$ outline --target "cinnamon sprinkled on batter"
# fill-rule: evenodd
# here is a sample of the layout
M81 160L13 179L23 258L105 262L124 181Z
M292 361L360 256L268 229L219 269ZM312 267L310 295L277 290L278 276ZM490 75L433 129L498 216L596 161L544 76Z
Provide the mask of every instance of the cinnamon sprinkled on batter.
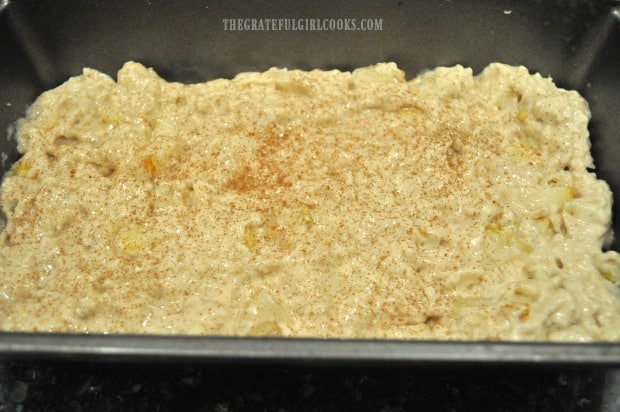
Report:
M606 184L589 172L588 107L579 94L556 88L551 81L524 69L494 63L477 76L462 66L434 70L408 82L392 62L346 72L272 69L264 73L242 73L235 78L192 85L165 82L151 70L130 61L119 72L117 81L91 69L39 97L19 125L19 149L24 155L4 180L0 200L8 221L0 236L0 328L6 330L394 338L570 340L620 340L620 301L616 284L620 278L619 254L600 251L609 234L611 194Z

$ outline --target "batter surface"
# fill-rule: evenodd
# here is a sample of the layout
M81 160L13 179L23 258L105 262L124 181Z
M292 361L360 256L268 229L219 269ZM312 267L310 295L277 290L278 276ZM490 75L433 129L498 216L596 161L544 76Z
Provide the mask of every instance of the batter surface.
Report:
M575 92L556 88L552 81L521 68L492 63L478 77L462 66L435 69L408 82L393 62L345 72L274 69L191 85L167 82L138 63L129 62L119 71L117 81L91 69L39 97L19 125L19 149L24 155L4 178L0 200L7 222L0 235L0 330L130 333L519 340L620 340L620 259L617 252L601 250L609 238L612 196L607 185L588 170L593 167L587 128L590 114L586 102Z

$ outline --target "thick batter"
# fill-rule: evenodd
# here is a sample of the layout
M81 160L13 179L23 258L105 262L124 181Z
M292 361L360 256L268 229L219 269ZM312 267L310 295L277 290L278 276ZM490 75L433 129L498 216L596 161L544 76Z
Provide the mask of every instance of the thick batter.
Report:
M408 82L392 62L359 69L352 72L271 70L191 85L168 83L140 64L129 62L118 72L118 81L91 69L39 97L19 125L19 149L24 155L2 182L1 207L8 220L0 236L0 330L343 337L521 340L620 340L619 255L601 250L609 236L612 197L608 186L588 170L593 166L589 148L587 103L575 92L556 88L551 80L518 68L493 63L477 76L463 66L436 69Z

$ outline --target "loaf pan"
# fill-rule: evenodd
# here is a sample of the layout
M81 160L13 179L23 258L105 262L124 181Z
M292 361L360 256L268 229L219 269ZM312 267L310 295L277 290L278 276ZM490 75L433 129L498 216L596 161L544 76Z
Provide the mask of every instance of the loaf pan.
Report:
M228 1L69 0L0 0L0 135L3 174L18 157L12 124L39 94L90 67L114 75L124 62L133 59L153 68L168 81L200 82L220 77L229 78L242 71L262 71L274 66L305 69L350 69L383 61L395 61L410 77L427 69L459 63L479 71L493 61L526 66L533 72L552 77L558 86L577 90L588 100L592 113L590 129L597 176L608 181L615 194L614 216L620 216L620 72L620 2L558 1L384 1L346 2L322 0L312 2L272 1ZM460 363L620 364L620 344L610 343L447 342L417 341L112 335L83 335L0 332L0 358L125 359L255 361ZM373 20L374 30L314 30L254 30L243 22L232 31L229 19L335 19ZM618 251L620 243L617 239L610 247ZM618 233L617 217L612 228Z

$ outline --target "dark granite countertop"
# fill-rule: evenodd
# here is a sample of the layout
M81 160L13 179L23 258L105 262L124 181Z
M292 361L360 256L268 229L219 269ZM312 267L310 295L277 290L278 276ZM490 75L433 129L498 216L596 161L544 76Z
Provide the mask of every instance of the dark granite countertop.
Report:
M381 411L385 412L438 410L447 411L598 411L613 412L620 411L620 370L607 370L600 368L550 368L523 366L479 367L415 366L390 367L377 365L360 367L269 364L163 364L56 362L28 361L1 361L0 366L0 412L27 411L199 411L203 412L264 411L282 412L295 411Z

